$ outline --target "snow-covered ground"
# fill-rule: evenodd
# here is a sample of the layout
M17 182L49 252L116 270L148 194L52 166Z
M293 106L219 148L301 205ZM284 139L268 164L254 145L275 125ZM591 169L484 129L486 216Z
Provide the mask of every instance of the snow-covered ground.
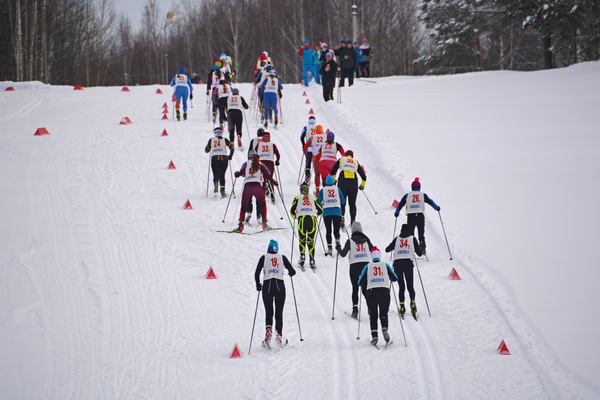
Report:
M187 122L161 121L163 102L171 105L167 86L133 87L127 93L116 87L83 89L34 83L0 83L0 188L3 207L0 212L0 399L361 399L370 398L491 399L592 399L600 397L596 374L600 367L598 270L595 259L600 198L600 114L600 63L587 63L564 69L526 73L491 72L439 77L394 77L363 81L343 90L343 103L323 103L319 87L285 86L283 102L284 125L271 133L282 154L281 184L287 208L298 191L296 184L301 157L299 134L313 108L318 122L336 133L336 139L364 165L369 176L365 195L358 195L358 219L375 244L384 248L393 238L395 220L391 203L408 191L412 179L420 176L424 191L441 206L441 214L427 208L428 261L418 262L431 313L430 318L418 277L416 282L420 321L401 320L390 311L390 330L395 344L380 352L368 345L369 329L364 308L360 325L343 314L351 308L347 260L339 258L335 307L332 303L337 260L324 257L321 241L317 240L317 273L298 271L292 282L288 276L284 332L290 344L278 353L259 346L264 332L264 308L259 301L252 349L248 355L257 299L252 274L270 239L278 240L283 253L296 260L298 251L291 229L246 235L215 232L235 227L241 192L240 181L225 218L227 200L205 196L209 160L203 149L213 130L206 118L204 88L199 88ZM290 226L281 200L269 206L270 224L280 227ZM237 169L245 159L245 152L236 152L231 165ZM499 355L496 348L504 339L512 355ZM239 84L242 95L250 102L251 85ZM236 343L243 352L243 358L228 358ZM215 281L203 278L211 265L218 277ZM248 111L250 132L253 137L258 125ZM455 282L447 276L454 267L463 279ZM443 221L453 258L449 257L440 217ZM49 136L33 136L39 127L48 128ZM182 209L188 198L194 209ZM134 124L119 125L128 116ZM166 169L171 160L177 169Z

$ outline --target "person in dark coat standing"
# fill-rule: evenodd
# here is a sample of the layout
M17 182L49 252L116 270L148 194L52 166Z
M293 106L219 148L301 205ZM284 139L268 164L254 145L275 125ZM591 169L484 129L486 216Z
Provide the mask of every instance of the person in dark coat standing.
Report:
M340 48L340 57L339 59L341 72L340 85L338 86L342 87L345 86L345 79L348 78L348 85L352 86L354 82L354 74L357 67L357 55L355 51L351 41L347 41L344 48Z
M400 235L393 240L385 249L386 252L393 252L393 267L395 272L398 277L399 291L399 298L400 304L398 310L401 316L404 316L406 310L405 303L405 289L409 291L411 313L415 316L417 311L415 300L414 277L414 266L413 262L415 254L421 256L422 252L417 239L413 236L409 224L402 224Z
M260 258L255 271L255 280L257 292L262 290L263 303L265 308L265 320L266 330L264 342L265 346L270 347L270 342L272 335L273 316L275 316L276 343L278 347L283 347L284 343L282 338L283 322L283 311L286 297L286 293L284 279L284 266L288 271L289 276L292 277L297 273L286 256L278 253L278 242L274 240L270 240L266 254ZM260 277L262 271L263 273L263 281L261 285Z
M335 83L337 71L337 65L333 59L333 53L327 52L325 57L325 61L322 65L320 72L322 77L321 80L322 83L323 97L325 101L333 100L333 92L335 87Z

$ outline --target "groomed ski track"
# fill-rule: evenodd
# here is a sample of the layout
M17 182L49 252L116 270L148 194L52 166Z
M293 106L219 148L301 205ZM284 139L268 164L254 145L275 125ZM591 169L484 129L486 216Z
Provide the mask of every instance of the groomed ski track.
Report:
M373 350L365 340L370 335L364 298L361 325L342 314L351 308L347 258L339 258L334 320L332 316L335 258L324 257L320 238L315 238L317 272L298 270L293 280L303 340L299 333L291 282L287 275L284 335L290 342L281 352L270 352L260 346L264 333L264 309L260 298L251 354L247 355L257 297L252 274L271 237L278 240L282 254L291 256L292 230L274 231L252 236L212 232L236 227L242 186L239 179L223 224L227 200L205 195L209 158L203 150L212 133L212 124L206 120L204 96L197 95L186 122L160 120L162 103L167 102L171 118L170 87L149 85L123 93L117 88L86 88L82 94L69 87L40 87L19 96L0 120L34 126L31 135L11 134L4 138L2 167L27 159L27 167L12 179L27 180L26 191L5 198L25 227L7 239L4 277L29 289L22 294L6 294L8 308L3 338L15 343L20 335L31 345L26 349L6 349L15 367L2 384L13 398L78 399L355 399L378 398L451 399L486 398L535 399L590 398L590 394L561 373L559 366L517 311L511 313L511 298L469 253L469 249L453 248L454 261L450 261L436 213L427 209L428 261L418 262L432 314L430 318L415 270L415 285L420 318L403 320L408 347L404 343L394 300L390 304L390 333L396 344L385 352ZM336 140L354 153L369 175L366 192L378 213L374 213L363 194L358 196L358 219L373 242L382 250L393 238L394 221L392 201L402 195L413 177L398 174L392 161L381 156L383 143L376 140L376 128L350 112L345 104L322 103L320 87L284 86L283 125L269 130L281 153L280 182L287 209L298 192L296 183L301 157L299 136L312 108L319 124L336 132ZM269 223L274 227L290 226L278 195L278 209L268 201ZM230 166L236 171L246 159L246 151L236 151ZM502 339L509 343L512 356L499 356L495 350ZM450 268L460 264L462 282L448 280ZM38 126L47 126L52 135L40 138L31 136ZM227 358L236 342L245 355L240 359ZM240 92L250 103L251 85L239 84ZM247 110L251 138L259 127ZM205 281L203 277L211 265L219 278ZM124 116L132 118L132 126L118 125ZM296 266L298 250L295 238L292 265ZM250 140L244 123L244 146ZM188 198L194 209L182 210ZM172 159L177 170L166 169ZM232 190L228 172L227 194ZM160 87L165 95L153 94Z

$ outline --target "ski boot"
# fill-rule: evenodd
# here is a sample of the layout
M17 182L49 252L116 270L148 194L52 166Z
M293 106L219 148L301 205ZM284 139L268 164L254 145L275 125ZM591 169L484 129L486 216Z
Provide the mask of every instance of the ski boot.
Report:
M271 326L267 326L265 336L264 343L269 347L270 347L270 343L272 336L272 328Z
M223 185L220 189L220 193L222 197L223 198L227 197L226 190L225 192L225 188Z
M233 231L236 231L242 233L244 229L244 225L243 221L240 221L237 228Z
M370 343L374 346L377 347L378 340L378 336L377 331L372 331L372 339Z
M300 261L299 259L298 263L301 268L304 268L305 260L305 255L303 252L300 256Z
M270 199L273 204L275 204L276 201L274 192L271 192L270 195Z
M214 192L215 194L218 193L218 185L215 181L214 186Z
M284 347L284 344L282 336L278 331L276 334L275 340L276 338L276 345L280 348Z
M399 312L401 317L405 317L404 316L406 310L405 308L405 304L406 303L402 302L401 301L400 306L398 309Z
M278 116L276 115L275 114L274 121L275 126L279 125L278 124Z
M333 258L332 251L332 245L330 244L328 244L328 247L325 255L328 256L332 256Z
M180 110L178 109L176 109L176 117L179 122L180 120Z
M187 112L184 112L183 117L184 120L187 120Z
M212 119L213 125L215 124L216 120L216 115L217 115L216 111L213 111L212 115Z
M237 139L238 148L241 150L243 150L242 139L240 135L237 136L238 141Z
M414 300L411 300L411 302L410 306L412 315L415 316L417 312L417 308Z
M422 252L423 257L426 257L426 244L424 240L422 242L421 240L419 244Z
M251 213L247 213L246 215L245 222L248 223L250 221L251 217Z
M269 225L266 223L268 222L265 218L262 222L261 226L263 230L271 229Z
M355 304L355 306L353 306L353 308L351 316L353 318L358 319L358 308Z
M386 343L389 343L390 339L390 336L388 332L388 328L387 327L383 327L385 328L382 328L383 336Z
M311 269L315 270L316 268L316 266L315 261L313 257L310 257L309 264Z

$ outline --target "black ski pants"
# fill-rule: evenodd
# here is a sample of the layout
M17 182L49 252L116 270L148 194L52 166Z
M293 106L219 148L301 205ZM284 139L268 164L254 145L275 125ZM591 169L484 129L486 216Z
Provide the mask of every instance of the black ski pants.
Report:
M334 100L333 95L333 93L335 85L335 80L333 83L323 84L322 88L324 101Z
M328 215L323 217L324 222L326 229L326 239L328 246L332 245L332 232L336 240L339 241L340 237L341 216L332 215Z
M339 178L338 186L346 199L346 203L342 204L342 213L344 216L344 222L348 222L345 217L345 213L346 205L350 206L349 207L350 213L350 223L353 223L355 221L357 212L356 202L358 193L358 178L350 178L352 179L344 178L343 175Z
M228 158L224 156L212 156L211 161L211 166L213 173L213 182L215 186L219 186L225 189L225 176L228 166Z
M418 231L418 238L421 249L424 251L426 246L425 239L425 218L423 213L413 213L407 215L407 223L409 226L411 234L415 235L414 234L415 228L416 227Z
M283 312L286 296L285 284L282 280L273 278L273 279L264 280L262 288L262 296L265 309L265 326L268 327L273 326L273 318L275 315L275 328L276 332L282 335L283 323Z
M235 133L237 132L237 135L241 137L242 135L243 114L242 110L235 109L227 111L227 116L229 136L230 142L234 142Z
M224 121L228 118L226 118L227 112L227 97L222 97L218 99L219 119L219 123L222 127L224 125Z
M298 227L297 225L299 240L299 246L300 254L303 254L307 251L311 259L315 258L314 257L314 248L315 238L317 231L317 218L314 216L307 215L298 217Z
M359 287L358 280L362 271L364 266L368 264L367 262L361 262L357 263L350 264L349 273L352 286L352 297L353 307L358 307L359 301ZM363 289L363 295L365 295L364 288Z
M407 289L409 294L410 300L415 300L414 277L414 266L412 260L408 259L403 259L399 260L395 260L393 263L394 271L398 277L399 293L399 301L403 303L405 300L405 290Z
M378 328L378 318L381 322L382 328L388 328L388 314L390 302L390 294L389 288L374 288L366 290L366 297L369 314L371 334L373 336L377 336Z

